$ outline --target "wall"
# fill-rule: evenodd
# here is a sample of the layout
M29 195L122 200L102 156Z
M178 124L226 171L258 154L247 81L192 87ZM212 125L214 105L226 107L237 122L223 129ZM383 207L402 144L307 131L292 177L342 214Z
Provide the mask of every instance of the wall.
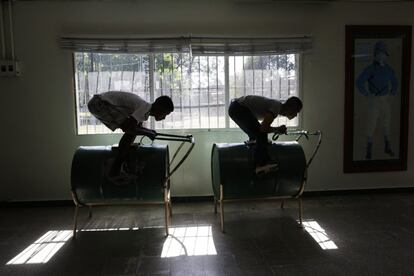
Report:
M408 170L401 172L343 174L344 53L345 24L396 24L413 25L414 3L376 3L283 4L259 2L244 3L227 1L164 1L156 0L151 1L101 1L97 2L75 1L18 1L13 3L16 56L23 64L23 75L18 78L0 78L0 100L3 106L0 110L2 150L0 200L50 200L70 198L69 188L71 160L75 149L81 145L97 145L118 143L119 135L99 135L77 136L75 132L74 98L71 54L59 48L58 41L60 35L73 33L118 34L183 34L314 34L314 50L303 59L303 98L305 105L303 112L303 127L310 130L321 129L324 134L323 145L309 173L308 191L316 191L342 189L363 189L389 187L413 187L413 140L409 139ZM209 158L212 142L242 141L244 137L240 131L191 131L195 136L197 143L195 150L183 167L173 179L172 196L211 195ZM413 138L413 127L408 133ZM411 108L410 119L414 116ZM414 97L410 97L411 107Z

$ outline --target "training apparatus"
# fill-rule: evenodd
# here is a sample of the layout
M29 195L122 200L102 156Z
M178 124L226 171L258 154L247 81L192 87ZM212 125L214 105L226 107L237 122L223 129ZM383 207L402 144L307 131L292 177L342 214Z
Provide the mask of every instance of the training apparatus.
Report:
M192 135L177 135L157 133L155 139L157 140L176 141L181 143L176 150L171 160L169 158L169 150L167 145L153 144L142 145L142 138L139 144L132 145L126 162L131 173L137 177L132 179L130 184L119 186L113 184L107 177L107 172L111 165L111 161L115 158L118 148L109 146L82 146L77 149L73 157L71 175L71 191L75 206L73 237L76 237L78 213L80 207L89 207L89 219L92 215L92 206L125 205L152 204L164 204L165 212L165 231L168 236L169 220L172 214L170 196L170 178L184 162L192 150L195 144L194 139ZM187 150L178 161L177 157L185 143L189 143Z
M299 216L300 226L302 226L302 202L301 198L307 178L307 171L317 152L320 146L322 137L321 131L309 132L305 130L290 132L285 134L297 136L295 140L291 141L276 141L280 135L275 134L272 138L273 141L268 145L268 152L270 157L277 162L278 166L277 170L263 174L255 174L254 153L255 143L222 143L213 145L211 161L212 183L214 195L214 210L217 214L217 205L220 204L220 211L221 229L224 233L224 202L247 200L251 200L276 199L281 200L281 208L283 208L285 199L298 199L299 205ZM306 161L306 156L299 141L303 136L308 140L310 136L318 136L318 140L308 161Z

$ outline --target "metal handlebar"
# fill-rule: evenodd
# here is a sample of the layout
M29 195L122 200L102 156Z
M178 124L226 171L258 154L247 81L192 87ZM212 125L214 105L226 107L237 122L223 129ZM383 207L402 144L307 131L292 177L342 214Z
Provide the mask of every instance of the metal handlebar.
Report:
M161 140L174 141L185 142L189 142L191 143L194 139L192 135L179 135L160 133L156 133L154 140Z
M297 131L293 131L285 133L285 135L298 135L298 137L294 140L299 141L303 136L308 140L309 140L309 136L318 136L318 141L316 144L312 154L307 163L307 165L306 167L308 168L316 155L320 147L322 140L322 132L319 130L312 132L310 132L306 130L301 130ZM274 141L278 139L280 135L275 133L272 137L273 142Z
M160 140L171 141L182 142L174 153L172 158L168 165L169 166L168 170L168 174L165 180L165 185L169 185L169 180L171 177L185 161L193 149L195 144L194 136L190 135L180 135L170 134L160 133L156 133L154 140ZM187 150L187 151L183 156L171 170L171 166L172 164L183 147L185 143L189 143L191 144Z
M322 140L322 132L318 130L319 131L311 132L313 133L309 133L306 135L311 135L318 136L318 140L317 144L316 144L313 152L307 164L307 167L309 167L314 158L318 151L320 147Z

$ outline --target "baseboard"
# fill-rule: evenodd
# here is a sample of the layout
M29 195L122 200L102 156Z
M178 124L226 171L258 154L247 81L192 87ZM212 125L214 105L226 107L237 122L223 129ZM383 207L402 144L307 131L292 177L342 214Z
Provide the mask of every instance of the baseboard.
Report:
M366 189L340 190L312 191L306 191L303 193L303 197L312 197L331 196L354 195L375 194L408 193L414 193L414 187L401 187L399 188L388 188ZM3 207L55 207L74 206L73 200L47 200L45 201L0 201L0 208ZM206 202L213 202L214 196L177 196L171 198L172 203L183 203Z
M399 187L397 188L383 188L367 189L363 189L341 190L336 190L314 191L306 191L303 193L303 197L324 196L339 196L344 195L373 194L377 194L398 193L410 193L414 192L414 187Z
M75 206L73 200L46 200L42 201L1 201L0 203L0 207L56 207L71 206Z
M209 196L183 196L171 197L171 202L174 203L182 203L199 202L213 202L214 198L213 194Z
M74 206L74 202L71 200L47 200L43 201L0 201L0 208L3 207L55 207ZM180 203L201 202L209 202L209 201L213 202L214 198L211 194L211 196L184 196L172 197L171 200L172 203Z

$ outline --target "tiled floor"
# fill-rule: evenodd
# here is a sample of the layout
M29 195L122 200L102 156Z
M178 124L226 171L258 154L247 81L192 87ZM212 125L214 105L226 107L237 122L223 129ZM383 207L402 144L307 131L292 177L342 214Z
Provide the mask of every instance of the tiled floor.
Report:
M69 207L37 208L0 208L0 275L313 275L414 275L414 194L393 194L312 197L304 199L304 220L311 226L304 229L297 227L297 203L290 200L282 211L279 207L279 202L256 202L230 203L225 207L226 233L220 233L219 216L214 214L212 202L173 204L172 236L166 238L164 234L162 206L115 207L100 207L95 209L92 218L88 221L86 209L81 212L80 225L85 231L79 232L76 240L62 238L53 234L71 232L48 232L72 230L73 209ZM30 245L38 247L37 251L17 259L12 259ZM56 248L61 247L46 263L37 263L47 260L47 255L41 255L45 249ZM52 235L38 241L46 232ZM313 228L316 241L310 233Z

